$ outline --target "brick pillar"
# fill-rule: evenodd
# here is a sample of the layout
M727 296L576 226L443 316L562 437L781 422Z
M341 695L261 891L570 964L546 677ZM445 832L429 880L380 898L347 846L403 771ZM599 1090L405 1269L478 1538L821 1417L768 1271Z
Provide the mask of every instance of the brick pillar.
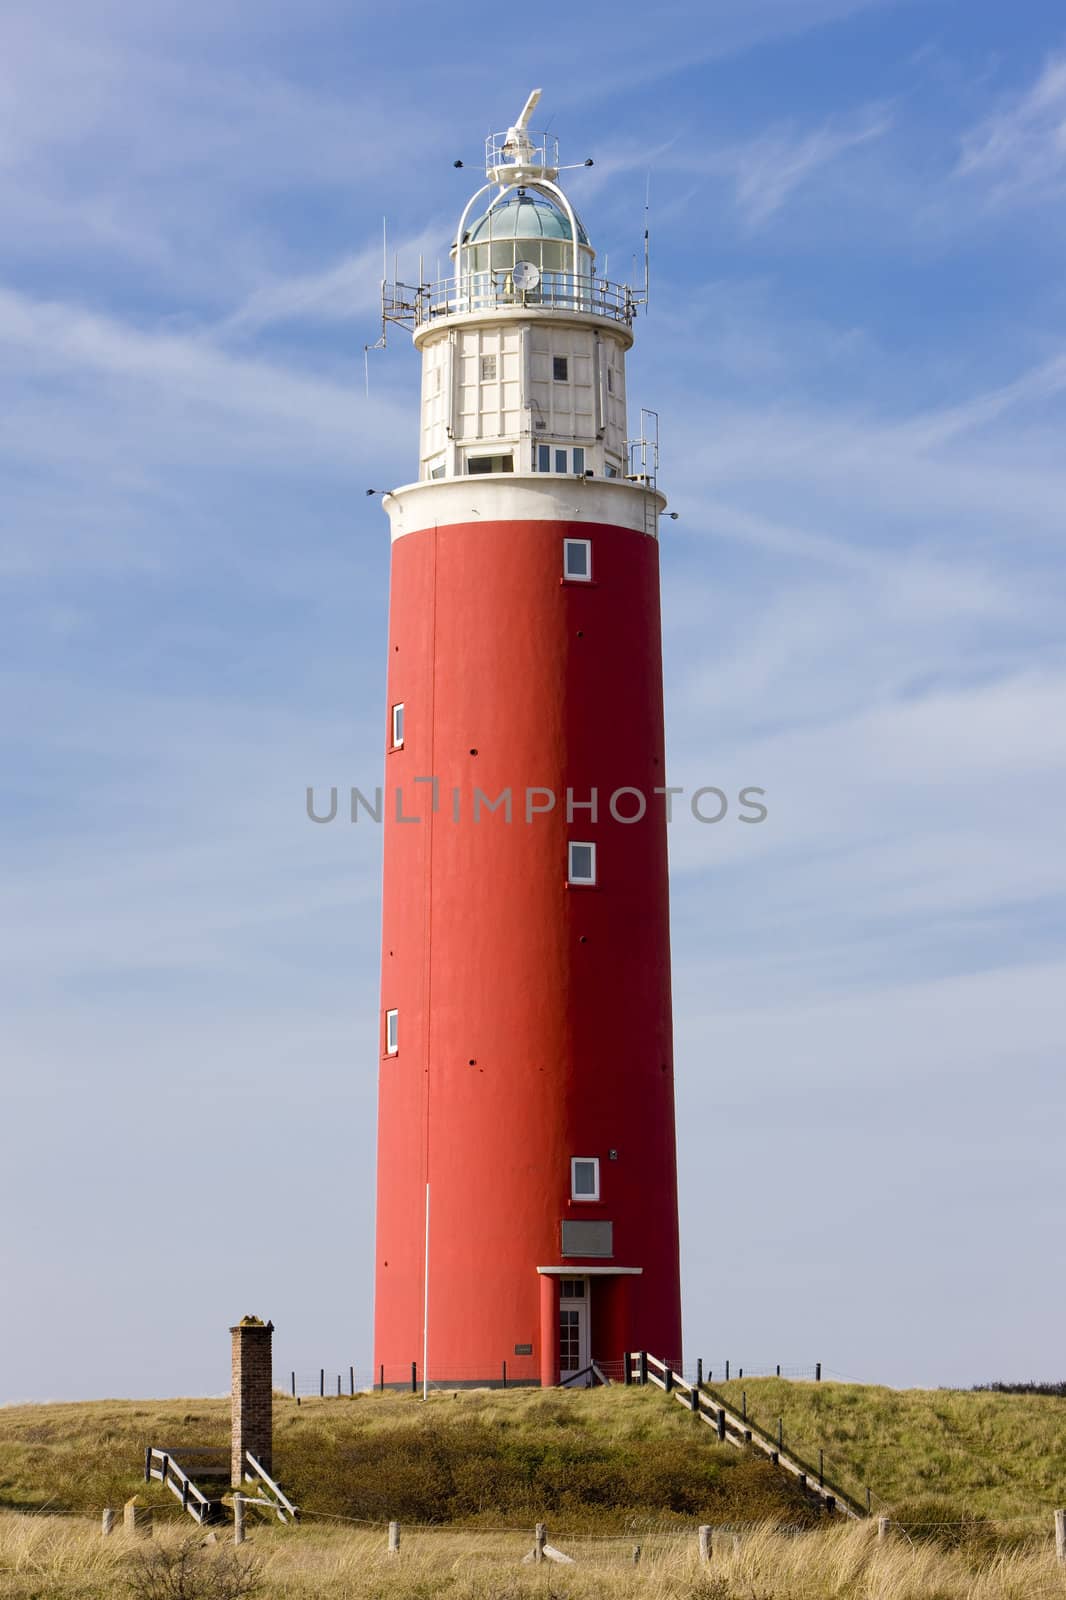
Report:
M232 1340L231 1422L231 1484L236 1489L242 1482L245 1451L250 1451L268 1472L272 1472L272 1344L273 1324L254 1317L246 1317L230 1329Z

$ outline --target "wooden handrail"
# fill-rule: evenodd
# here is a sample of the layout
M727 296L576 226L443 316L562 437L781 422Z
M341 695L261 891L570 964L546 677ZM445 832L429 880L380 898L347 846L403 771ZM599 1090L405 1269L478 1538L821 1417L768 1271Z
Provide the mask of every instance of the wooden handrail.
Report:
M253 1470L246 1476L259 1478L261 1482L275 1497L274 1506L280 1521L285 1522L288 1518L295 1522L299 1519L298 1509L288 1498L251 1451L245 1451L246 1464Z

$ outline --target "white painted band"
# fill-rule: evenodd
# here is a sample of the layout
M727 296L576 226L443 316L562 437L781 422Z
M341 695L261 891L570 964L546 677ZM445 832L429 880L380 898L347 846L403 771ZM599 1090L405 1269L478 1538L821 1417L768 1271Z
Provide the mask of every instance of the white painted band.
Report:
M658 519L668 502L660 491L619 479L532 473L526 474L473 474L457 478L421 481L392 490L381 501L390 518L392 540L430 528L483 520L490 522L525 521L582 522L618 526L658 537Z

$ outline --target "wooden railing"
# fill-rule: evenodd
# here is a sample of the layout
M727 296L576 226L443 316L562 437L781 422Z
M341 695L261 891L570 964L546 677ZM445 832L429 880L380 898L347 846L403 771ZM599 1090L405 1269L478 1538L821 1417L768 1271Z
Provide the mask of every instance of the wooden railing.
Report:
M156 1479L179 1499L182 1509L201 1525L219 1522L223 1519L222 1501L212 1499L203 1492L168 1450L149 1446L145 1453L144 1475L146 1483Z
M809 1466L787 1452L746 1418L738 1416L705 1386L689 1383L665 1362L647 1352L631 1353L626 1359L626 1382L644 1384L650 1382L669 1394L716 1431L718 1439L740 1448L752 1448L761 1451L776 1465L793 1475L804 1490L820 1499L828 1512L857 1520L866 1518L867 1511L836 1486L826 1481L821 1473L813 1473Z
M299 1520L298 1508L292 1503L273 1479L250 1451L245 1451L245 1481L251 1481L259 1491L259 1497L254 1500L246 1500L246 1503L265 1506L274 1511L279 1521L295 1523Z

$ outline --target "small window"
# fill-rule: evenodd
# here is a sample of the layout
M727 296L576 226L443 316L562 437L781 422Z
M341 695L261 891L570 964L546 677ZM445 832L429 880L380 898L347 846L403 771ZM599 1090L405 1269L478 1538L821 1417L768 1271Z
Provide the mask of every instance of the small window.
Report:
M595 844L584 842L570 842L568 847L569 857L568 882L574 885L594 885L596 880L595 875L595 863L596 849Z
M607 463L604 467L604 476L608 478L618 478L618 469L614 464Z
M591 577L591 541L568 539L564 541L564 559L563 568L564 578L570 581L589 581Z
M586 1282L585 1278L567 1279L560 1279L560 1299L584 1299Z
M482 381L495 381L497 376L497 358L495 354L482 355L480 359L480 376Z
M607 369L607 386L608 392L613 393L614 391L614 376L613 371L609 366Z
M537 470L544 472L550 472L550 461L551 453L549 445L539 445L537 448Z
M577 474L584 474L585 470L585 451L583 447L575 447L573 451L573 471Z
M553 379L557 381L567 381L568 377L568 357L555 356L553 359Z
M513 471L513 454L495 456L471 457L467 459L467 470L469 474L504 473Z
M385 1018L386 1048L386 1054L392 1055L398 1053L398 1009L386 1010Z
M404 743L404 703L397 703L392 706L391 717L391 742L393 750L402 748Z
M564 449L555 449L555 471L559 473L565 473L567 470L567 451Z
M599 1164L598 1158L573 1158L571 1162L572 1190L572 1198L576 1201L598 1201L600 1197Z
M431 479L440 479L444 477L446 469L443 463L432 468L430 474Z

